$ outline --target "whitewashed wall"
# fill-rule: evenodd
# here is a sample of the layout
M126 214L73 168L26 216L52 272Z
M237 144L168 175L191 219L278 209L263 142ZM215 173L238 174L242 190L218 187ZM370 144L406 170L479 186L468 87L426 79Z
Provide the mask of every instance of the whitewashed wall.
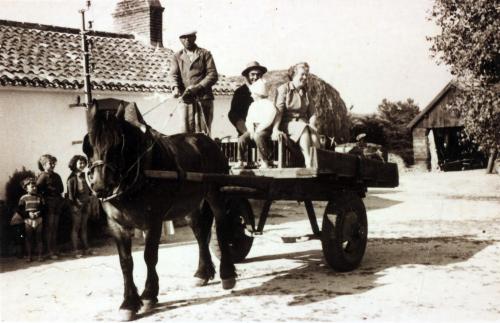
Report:
M81 140L86 132L85 113L83 108L69 108L70 104L75 102L77 96L83 97L81 92L43 89L39 90L16 88L0 88L0 199L5 199L5 185L10 175L17 169L25 167L38 173L37 160L42 154L49 153L57 157L58 161L55 171L60 174L64 183L69 173L67 164L72 156L76 154L81 154ZM158 130L167 134L172 134L178 131L179 123L175 100L171 99L166 100L167 95L129 93L95 92L94 97L98 99L111 97L136 102L144 116L147 123ZM212 137L218 137L237 134L227 118L231 97L217 97L215 101L214 121L212 127Z

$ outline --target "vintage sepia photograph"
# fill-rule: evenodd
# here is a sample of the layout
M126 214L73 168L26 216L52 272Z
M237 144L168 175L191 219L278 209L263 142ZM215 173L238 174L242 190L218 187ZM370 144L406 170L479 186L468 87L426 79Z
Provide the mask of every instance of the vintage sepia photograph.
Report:
M121 322L500 322L500 2L493 0L0 0L0 322Z

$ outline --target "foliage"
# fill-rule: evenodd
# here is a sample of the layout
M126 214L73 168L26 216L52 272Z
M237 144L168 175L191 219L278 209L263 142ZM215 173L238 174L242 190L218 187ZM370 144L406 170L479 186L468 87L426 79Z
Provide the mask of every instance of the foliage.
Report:
M26 170L24 166L20 171L16 170L9 178L7 182L5 187L6 197L6 203L8 212L12 215L16 208L20 197L26 193L21 186L22 180L28 177L35 177L35 173L30 170Z
M351 116L352 124L350 142L356 142L356 136L361 133L365 133L367 137L368 142L386 146L387 139L386 139L384 131L385 123L377 114L371 114L369 115Z
M392 152L401 156L407 165L413 162L413 148L411 130L406 127L410 121L414 119L419 112L419 107L414 103L413 99L409 98L405 101L391 102L384 98L382 102L377 108L378 116L382 122L383 126L384 136L386 140L386 149L390 152Z
M429 38L432 42L431 52L442 62L450 66L452 74L458 79L463 90L457 95L457 99L450 103L452 109L459 111L464 121L465 130L470 138L479 144L481 149L500 148L499 120L500 108L500 92L499 88L500 76L500 8L498 1L484 0L436 0L430 19L435 21L442 30L440 34Z
M462 88L450 103L449 109L456 111L460 114L464 122L464 127L466 131L467 139L478 145L480 150L487 151L492 148L500 149L500 96L499 91L488 87L472 87L462 86Z
M385 99L379 104L377 113L369 115L351 116L351 121L352 125L351 132L351 141L355 141L356 136L361 133L365 133L367 142L378 144L383 146L387 151L401 156L407 165L411 164L413 160L412 138L411 131L406 127L411 120L419 113L419 108L410 97L405 101L391 102Z

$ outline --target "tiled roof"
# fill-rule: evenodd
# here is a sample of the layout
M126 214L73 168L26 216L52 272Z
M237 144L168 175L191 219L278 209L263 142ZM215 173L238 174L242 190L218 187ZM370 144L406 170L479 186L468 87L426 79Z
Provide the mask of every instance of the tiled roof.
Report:
M47 88L78 89L83 88L83 75L80 31L76 29L10 21L0 20L0 86L42 87ZM147 92L171 92L172 84L168 77L173 51L166 48L155 48L142 44L131 35L92 31L89 37L91 44L91 74L92 88L98 90ZM220 76L218 82L213 89L214 93L220 95L230 95L238 84L224 76Z

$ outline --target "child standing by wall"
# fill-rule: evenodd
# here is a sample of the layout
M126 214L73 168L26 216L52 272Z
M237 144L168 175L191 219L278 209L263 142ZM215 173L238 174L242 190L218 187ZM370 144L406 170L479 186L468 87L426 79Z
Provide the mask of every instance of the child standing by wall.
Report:
M57 160L54 156L47 154L40 156L38 164L39 169L42 171L38 177L37 184L38 190L44 199L46 206L45 236L47 251L47 256L51 259L58 259L57 252L57 235L60 215L64 204L64 200L61 195L64 189L61 178L54 170Z
M87 167L87 158L81 155L74 155L70 161L68 166L72 172L68 178L67 182L68 198L71 204L72 216L72 227L71 236L73 251L73 256L76 258L80 258L82 254L78 252L78 246L79 238L81 239L83 255L92 253L89 249L87 235L87 226L88 220L91 210L91 205L90 200L91 192L85 179L84 169Z
M22 181L22 187L27 193L20 198L18 205L18 212L23 216L25 225L25 247L27 255L27 261L32 262L32 250L33 240L35 240L36 251L38 257L38 261L43 261L42 254L42 235L43 225L42 214L43 200L37 193L36 181L35 178L27 178Z

